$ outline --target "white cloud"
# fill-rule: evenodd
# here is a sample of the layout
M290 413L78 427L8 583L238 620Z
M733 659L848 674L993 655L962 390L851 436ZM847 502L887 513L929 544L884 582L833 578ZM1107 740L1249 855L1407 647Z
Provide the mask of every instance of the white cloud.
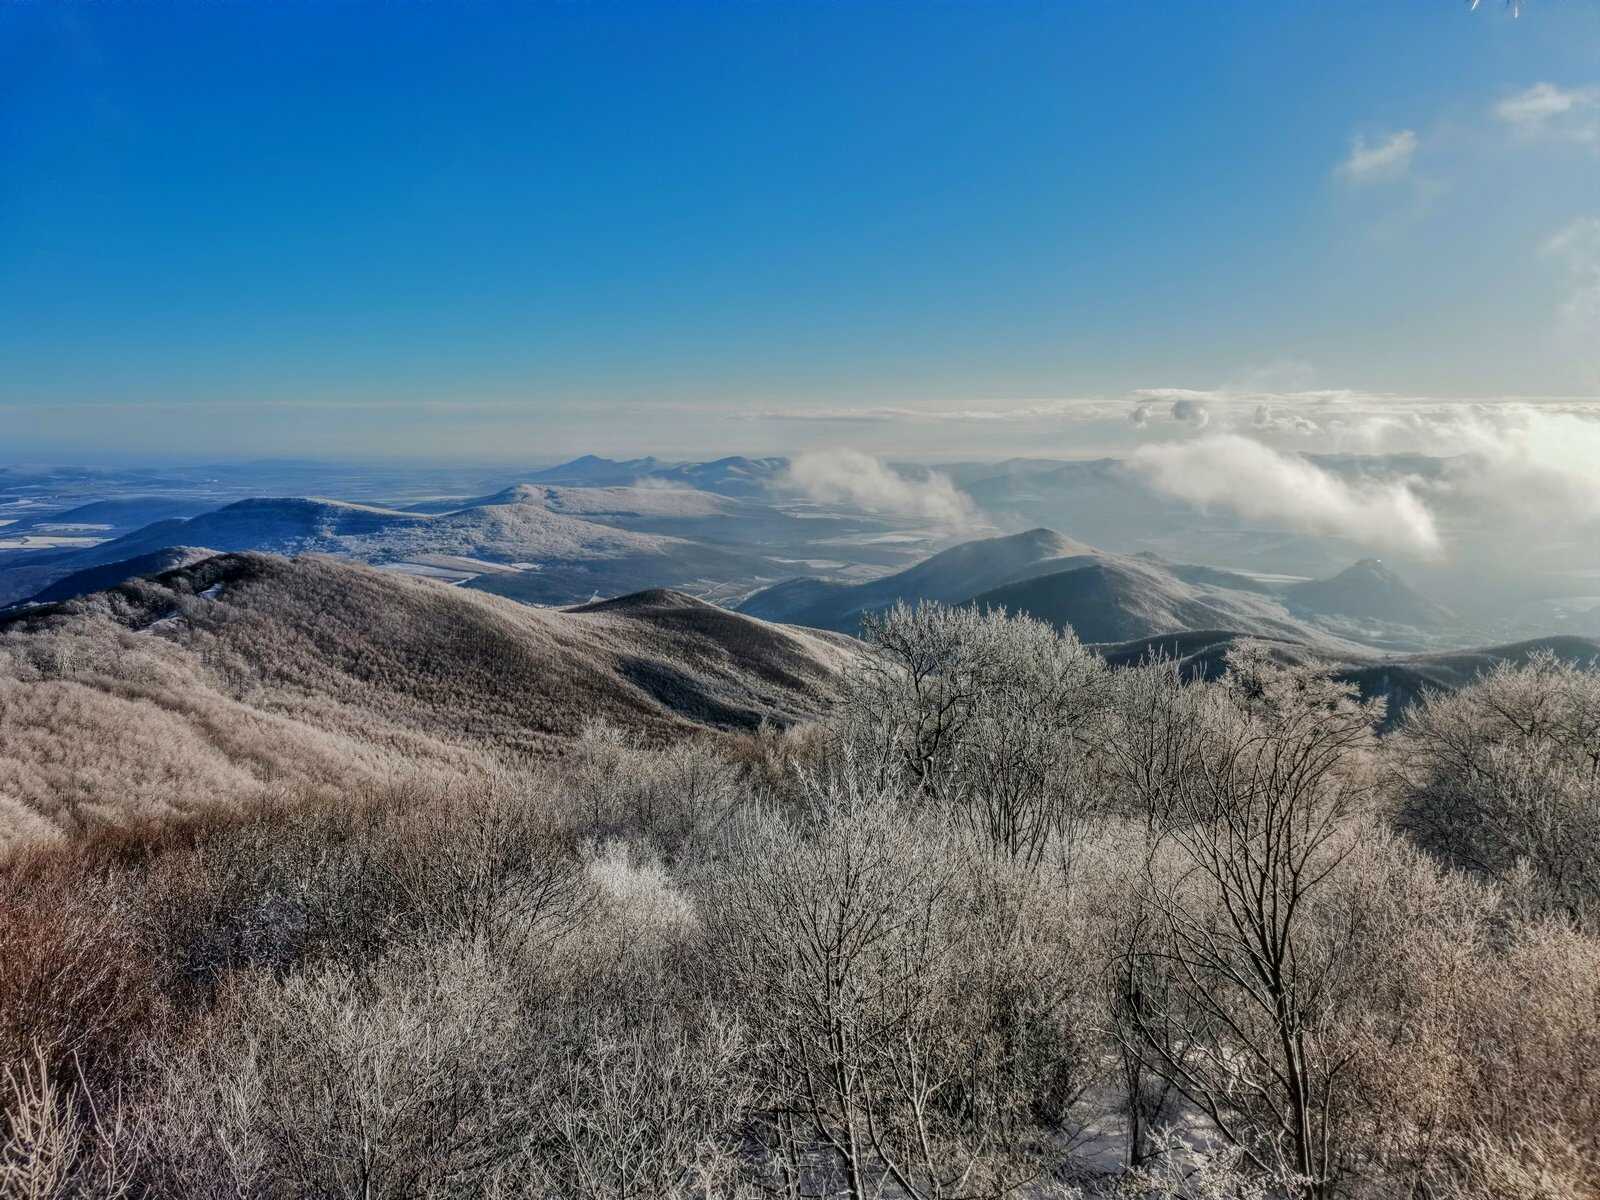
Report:
M1174 399L1171 408L1171 413L1174 420L1192 425L1199 430L1204 428L1210 423L1210 412L1206 405L1197 399L1187 398Z
M1337 477L1298 455L1283 453L1252 439L1230 434L1212 434L1192 441L1147 445L1137 450L1128 462L1152 487L1193 504L1227 508L1249 519L1269 520L1304 533L1344 536L1366 546L1395 549L1431 557L1439 554L1441 542L1432 515L1406 482L1356 483Z
M1205 402L1212 414L1212 429L1185 440L1183 423L1168 420L1159 428L1168 440L1136 449L1128 461L1153 487L1198 504L1225 507L1253 519L1313 533L1339 533L1367 544L1428 555L1448 554L1463 561L1488 553L1507 563L1564 529L1580 542L1600 535L1600 397L1445 398L1355 392L1235 393L1218 390ZM1300 453L1344 455L1318 462ZM1407 463L1410 454L1428 455L1433 462ZM1584 234L1600 240L1600 228Z
M1336 174L1350 182L1358 184L1403 175L1408 169L1420 141L1413 130L1401 130L1371 144L1363 135L1353 137L1348 155L1336 168Z
M1600 86L1565 88L1546 82L1540 82L1497 103L1494 109L1495 116L1521 134L1588 143L1600 143Z
M849 448L800 454L792 462L783 483L820 503L846 503L870 512L887 513L929 521L953 529L970 528L979 523L977 511L971 500L954 486L948 477L935 472L920 480L900 475L875 457Z
M1165 401L1190 400L1207 401L1223 393L1218 389L1199 389L1175 387L1136 388L1131 394L1142 400Z
M1573 289L1564 306L1564 316L1581 328L1591 328L1600 336L1600 217L1587 217L1573 221L1546 242L1544 252L1562 262L1572 279Z
M1169 436L1187 426L1193 428L1193 408L1204 408L1212 431L1235 432L1308 449L1380 453L1394 452L1459 453L1462 449L1450 435L1471 421L1497 426L1522 423L1533 415L1565 413L1600 420L1600 396L1539 397L1535 396L1463 397L1414 395L1341 389L1287 390L1149 388L1130 393L1137 399L1130 415L1136 427ZM1575 237L1561 242L1563 250L1574 254L1587 240ZM1575 274L1577 263L1591 261L1581 254L1573 262ZM1181 401L1185 406L1181 412L1170 411ZM1586 226L1582 233L1600 238ZM1170 396L1173 406L1158 402Z
M1507 409L1466 411L1432 422L1436 442L1457 455L1446 464L1439 501L1478 511L1481 520L1496 525L1520 521L1533 528L1570 528L1573 523L1600 520L1600 418L1591 412L1513 406Z
M1279 410L1266 403L1257 405L1252 418L1252 425L1257 431L1304 436L1315 436L1320 430L1314 421L1301 414Z

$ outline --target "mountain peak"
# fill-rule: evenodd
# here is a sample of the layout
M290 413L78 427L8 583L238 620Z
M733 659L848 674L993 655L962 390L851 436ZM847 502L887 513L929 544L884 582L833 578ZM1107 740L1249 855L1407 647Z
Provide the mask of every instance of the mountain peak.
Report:
M1285 593L1292 605L1316 614L1376 620L1398 624L1422 627L1438 625L1449 619L1449 611L1418 593L1378 557L1362 558L1330 578L1293 585Z

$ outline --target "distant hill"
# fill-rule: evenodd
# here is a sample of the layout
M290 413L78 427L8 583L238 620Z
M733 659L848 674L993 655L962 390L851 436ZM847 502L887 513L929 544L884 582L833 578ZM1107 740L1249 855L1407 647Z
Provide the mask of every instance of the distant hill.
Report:
M514 484L488 496L460 501L434 501L409 507L406 511L441 513L467 508L513 504L535 504L550 511L579 517L676 518L698 518L738 514L745 507L733 499L683 486L583 486L528 483Z
M42 526L51 527L80 526L126 532L160 521L189 518L217 508L221 502L169 496L130 496L96 501L59 511L24 515L7 528L8 533L19 533Z
M629 486L661 467L659 461L653 457L621 461L612 460L590 454L556 466L530 472L527 477L532 482L589 486Z
M898 601L913 603L924 600L958 604L1005 583L1099 556L1100 552L1052 530L1040 528L1017 534L974 540L947 549L907 569L869 582L850 585L805 578L786 581L755 594L742 604L739 610L762 618L854 633L863 615L888 608Z
M900 602L929 600L1025 613L1073 631L1087 643L1111 643L1191 631L1222 630L1251 636L1286 639L1336 656L1378 649L1420 650L1464 631L1449 611L1426 600L1375 561L1360 563L1330 580L1301 582L1169 561L1149 551L1117 556L1044 528L960 544L907 569L867 583L853 585L815 578L790 579L751 595L740 610L768 619L855 633L862 616Z
M27 603L38 604L54 603L109 589L136 578L158 574L195 563L216 553L210 549L181 546L166 548L125 560L89 567L65 576L30 597Z
M1325 639L1319 631L1292 618L1278 600L1257 591L1224 586L1204 580L1229 577L1224 572L1184 579L1177 570L1155 559L1102 556L1069 569L1041 574L978 594L970 602L978 606L1029 614L1057 626L1070 627L1086 642L1118 642L1178 631L1214 629L1243 630L1257 636L1290 638L1317 645Z
M702 729L747 729L766 719L783 724L821 711L858 647L847 638L768 625L673 592L659 591L572 611L541 609L331 558L225 554L88 597L0 616L0 636L13 656L0 661L0 844L23 830L47 834L68 812L114 822L272 796L295 788L328 789L420 771L452 776L496 771L559 753L588 720L601 716L654 741ZM4 674L6 661L45 664L25 684Z
M626 487L646 483L674 485L732 497L754 498L764 496L772 483L788 468L788 460L784 458L754 458L731 456L711 461L669 464L651 457L620 461L586 455L558 466L528 473L527 477L530 482L587 487Z
M767 494L770 485L788 469L789 459L776 457L750 458L742 456L732 456L708 462L684 464L651 472L649 479L669 484L676 484L733 497L758 497Z
M1283 593L1292 609L1313 614L1366 619L1421 628L1437 628L1456 620L1450 610L1422 596L1378 559L1371 558L1361 560L1330 579L1310 581L1286 587Z
M482 502L440 513L410 511L318 498L292 497L246 499L187 520L166 520L89 548L33 556L26 564L29 595L70 574L179 546L204 545L220 551L259 551L287 555L325 552L379 565L403 565L460 579L491 575L476 586L542 604L567 604L652 586L776 574L759 556L672 537L630 531L554 511L519 493L484 498Z

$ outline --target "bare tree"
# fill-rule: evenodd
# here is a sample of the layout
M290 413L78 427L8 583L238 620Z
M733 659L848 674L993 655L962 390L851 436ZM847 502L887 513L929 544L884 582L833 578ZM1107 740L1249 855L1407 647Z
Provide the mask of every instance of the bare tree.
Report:
M1185 680L1178 661L1157 655L1111 676L1111 722L1102 743L1107 788L1113 789L1123 809L1143 819L1152 831L1164 825L1170 814L1169 810L1204 749L1205 718L1208 710L1209 688L1204 682Z
M1367 807L1372 784L1364 766L1381 708L1356 703L1352 691L1313 667L1278 667L1260 646L1235 652L1210 714L1204 751L1181 782L1151 854L1145 884L1153 920L1124 956L1126 1017L1137 1048L1259 1171L1297 1176L1305 1196L1329 1195L1341 1171L1343 1149L1335 1139L1351 1053L1329 1036L1353 966L1348 944L1356 934L1356 914L1315 911L1353 846L1354 819ZM1147 971L1162 980L1158 991L1141 985Z
M847 682L840 719L842 739L860 762L874 765L880 786L900 781L988 839L999 852L1038 863L1052 836L1070 830L1100 799L1092 784L1091 762L1102 741L1107 707L1106 672L1102 661L1074 638L1032 618L922 603L914 609L903 605L864 620L864 634L874 653Z
M530 1165L536 1176L547 1180L553 1194L597 1200L702 1196L710 1189L726 1195L737 1173L738 1128L749 1100L735 1068L744 1047L739 1025L712 1012L700 1012L694 1028L682 1028L673 1012L659 1006L645 1023L622 1028L603 1018L574 1026L570 1043L557 1050L550 1095L541 1115L539 1135L553 1152L536 1155Z
M1600 901L1600 673L1571 666L1545 652L1521 666L1502 665L1455 694L1429 696L1408 715L1389 758L1397 785L1397 821L1421 843L1451 861L1507 882L1520 861L1527 861L1547 904L1577 920L1591 920Z
M971 1023L961 1015L948 925L955 899L949 862L913 829L908 812L868 781L847 779L824 788L811 819L795 830L766 819L741 831L738 853L744 867L719 879L708 889L706 908L722 984L746 1002L752 1026L750 1068L759 1094L755 1130L772 1164L773 1185L790 1197L843 1194L855 1200L886 1194L925 1199L1006 1194L1039 1173L1026 1145L1008 1144L1004 1134L1016 1132L989 1092L973 1090Z

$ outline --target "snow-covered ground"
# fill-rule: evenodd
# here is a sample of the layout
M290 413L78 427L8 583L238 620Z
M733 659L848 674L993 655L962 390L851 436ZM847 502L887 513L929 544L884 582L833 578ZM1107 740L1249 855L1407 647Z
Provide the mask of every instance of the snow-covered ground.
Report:
M106 539L86 536L25 534L9 538L0 538L0 550L82 548L98 545Z

